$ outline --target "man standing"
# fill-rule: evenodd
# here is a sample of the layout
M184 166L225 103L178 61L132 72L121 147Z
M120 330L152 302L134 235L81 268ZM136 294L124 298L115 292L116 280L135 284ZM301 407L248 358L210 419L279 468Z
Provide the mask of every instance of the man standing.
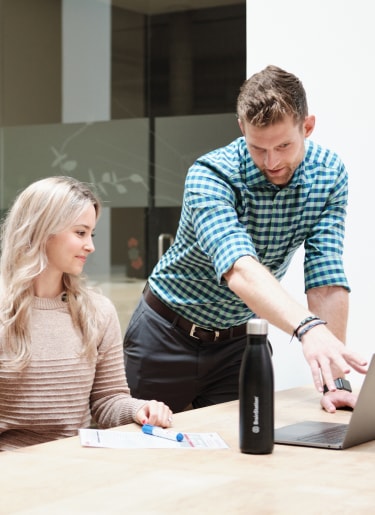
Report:
M127 377L133 396L162 400L176 412L189 406L200 407L238 398L238 374L246 339L246 321L253 316L259 316L302 342L304 356L310 366L315 386L322 393L321 404L329 413L342 406L354 406L356 399L344 377L352 368L365 374L366 361L345 347L349 286L344 271L342 258L347 198L347 171L337 154L308 140L314 128L316 118L309 114L304 86L297 77L275 66L269 66L249 78L241 87L237 103L238 121L243 137L198 159L188 171L180 221L175 241L154 268L125 335L124 346ZM304 274L308 308L298 303L284 290L279 281L285 273L295 252L303 244L305 248Z

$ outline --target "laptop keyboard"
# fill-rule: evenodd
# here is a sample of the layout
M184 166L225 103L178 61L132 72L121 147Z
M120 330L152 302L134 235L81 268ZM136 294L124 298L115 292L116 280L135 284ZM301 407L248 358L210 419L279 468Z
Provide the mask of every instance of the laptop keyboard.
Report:
M319 433L311 433L302 437L297 439L302 442L325 443L334 444L343 442L347 429L347 425L343 423L343 425L325 429L319 431Z

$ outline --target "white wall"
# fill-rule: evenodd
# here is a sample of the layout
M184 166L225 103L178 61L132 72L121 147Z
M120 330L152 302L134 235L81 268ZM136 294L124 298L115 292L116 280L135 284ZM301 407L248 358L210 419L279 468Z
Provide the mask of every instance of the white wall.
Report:
M367 0L316 0L312 2L297 0L247 0L247 76L272 63L294 73L301 78L307 91L310 113L317 115L317 124L311 139L338 152L349 170L349 201L345 249L345 266L352 290L350 297L350 309L347 345L369 359L375 348L374 323L375 319L373 294L375 283L373 265L375 258L375 232L373 226L374 217L375 169L374 149L375 145L375 109L373 80L375 68L373 54L375 43L375 32L373 28L372 3ZM289 345L290 337L272 327L270 335L274 347L276 388L281 389L311 382L311 375L302 354L300 342L294 340ZM299 252L283 282L284 286L297 298L304 303L302 267L303 252ZM360 384L363 377L352 371L349 379L355 384Z

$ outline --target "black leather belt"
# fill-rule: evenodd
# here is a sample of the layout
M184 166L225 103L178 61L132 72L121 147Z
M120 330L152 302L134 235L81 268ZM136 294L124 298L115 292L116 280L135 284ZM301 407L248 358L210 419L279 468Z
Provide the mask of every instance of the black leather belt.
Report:
M217 329L209 330L198 326L175 312L167 306L151 292L151 291L147 283L144 292L144 298L146 302L153 310L170 323L175 323L175 325L187 333L190 337L198 339L205 342L217 342L227 340L236 337L246 335L246 323L238 326L234 326L228 329Z

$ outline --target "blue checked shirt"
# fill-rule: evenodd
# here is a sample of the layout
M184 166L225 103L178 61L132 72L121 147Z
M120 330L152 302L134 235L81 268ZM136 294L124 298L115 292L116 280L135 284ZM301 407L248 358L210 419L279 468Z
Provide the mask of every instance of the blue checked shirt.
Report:
M241 256L248 255L255 257L280 280L284 275L297 248L304 244L305 250L304 269L305 289L328 285L339 285L349 290L342 259L347 197L347 172L340 158L334 153L308 140L305 143L305 156L287 187L281 188L268 182L255 165L247 149L244 138L240 137L227 146L213 151L198 159L189 170L186 179L182 211L175 242L162 257L149 278L150 287L156 295L176 312L200 326L210 329L223 329L246 322L253 314L243 302L228 287L223 276Z

